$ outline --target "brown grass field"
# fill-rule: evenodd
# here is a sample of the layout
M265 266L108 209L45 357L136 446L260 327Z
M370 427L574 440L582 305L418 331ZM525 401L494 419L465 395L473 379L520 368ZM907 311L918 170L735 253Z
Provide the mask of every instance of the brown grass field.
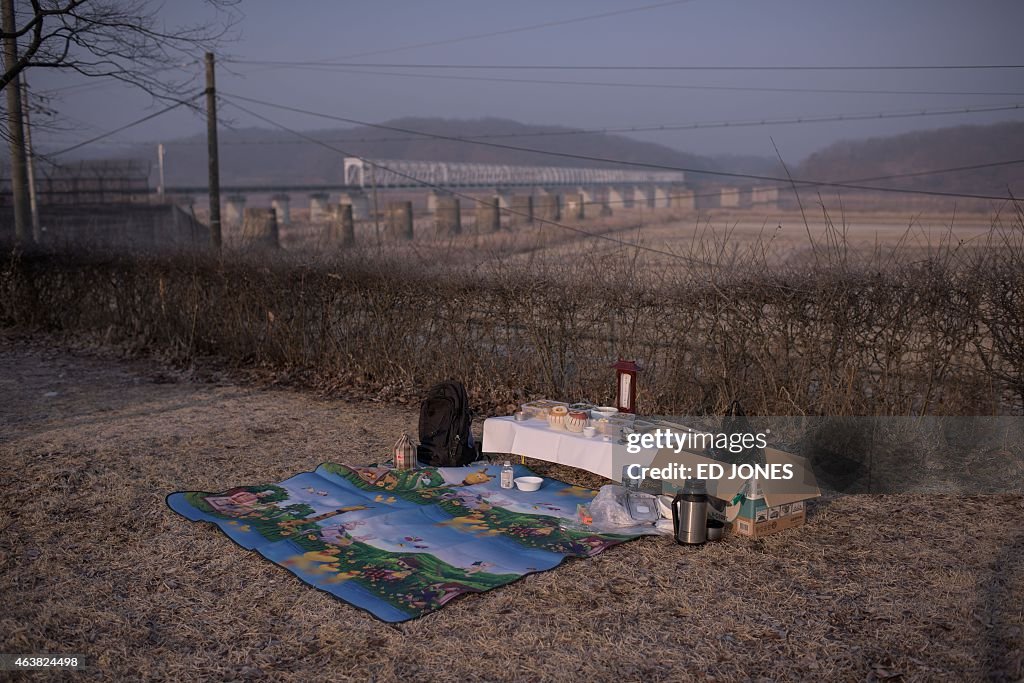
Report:
M416 433L417 392L443 375L456 375L473 390L474 405L493 415L536 395L609 400L607 358L629 353L647 364L642 401L658 412L715 416L736 397L757 415L1021 415L1024 398L1024 215L831 213L809 205L808 214L721 212L686 216L638 211L583 222L582 228L656 252L544 225L441 239L419 234L413 243L364 244L349 254L312 254L297 236L284 234L285 256L242 254L230 259L41 254L7 259L0 268L0 653L82 655L87 669L48 677L98 680L447 681L851 681L1024 681L1024 495L828 495L810 505L808 526L754 541L732 536L700 548L683 548L662 537L642 539L452 604L421 619L392 626L308 586L282 568L238 547L211 525L191 523L166 508L170 492L275 482L328 461L357 465L383 461L400 432ZM608 482L578 470L530 461L537 473L593 488Z
M216 490L228 485L276 481L329 460L358 465L379 461L402 430L415 431L416 410L408 405L282 389L240 381L231 373L200 363L187 373L150 361L125 359L108 350L71 350L49 337L8 332L0 336L0 597L0 652L83 655L85 671L49 675L58 680L513 681L1021 680L1024 675L1024 565L1023 496L846 496L820 501L811 508L808 526L754 542L727 535L723 542L695 549L678 547L665 538L642 539L480 595L465 597L422 619L391 627L303 583L281 568L237 546L212 526L190 523L169 510L162 499L175 489ZM599 486L597 477L534 462L540 472L576 483Z

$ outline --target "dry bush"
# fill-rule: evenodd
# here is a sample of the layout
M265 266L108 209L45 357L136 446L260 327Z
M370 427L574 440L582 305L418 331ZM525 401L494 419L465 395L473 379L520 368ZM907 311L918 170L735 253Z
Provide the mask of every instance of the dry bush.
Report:
M430 383L450 376L462 379L478 403L496 411L534 395L606 401L612 397L609 364L619 356L636 358L644 365L640 401L644 412L699 414L718 412L734 398L758 414L833 415L1020 414L1024 403L1024 222L1019 210L1010 222L996 216L986 244L966 245L950 240L935 244L908 239L898 250L857 251L849 248L844 229L830 224L824 240L810 241L800 257L778 261L770 239L739 245L726 234L702 234L670 264L653 267L644 252L585 245L574 257L511 259L506 252L447 260L415 251L346 251L323 257L236 252L224 256L31 253L9 256L0 275L0 324L99 337L182 363L213 355L241 367L264 368L328 390L357 387L387 396L414 394Z

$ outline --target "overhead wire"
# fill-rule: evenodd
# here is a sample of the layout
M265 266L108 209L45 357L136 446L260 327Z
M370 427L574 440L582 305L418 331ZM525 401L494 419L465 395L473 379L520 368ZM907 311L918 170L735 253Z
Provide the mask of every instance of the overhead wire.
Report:
M404 45L350 54L337 59L352 59L427 47L440 46L531 31L535 30L568 25L594 20L657 9L665 7L690 3L695 0L669 0L667 1L599 13L543 22L487 32L466 35L449 38Z
M746 92L812 93L827 94L860 94L914 96L1005 96L1022 97L1024 92L1019 91L967 91L945 90L911 90L856 88L822 88L771 86L742 86L622 82L578 80L517 78L439 74L407 73L341 68L317 65L298 67L284 67L360 75L485 82L622 88L635 89L657 89Z
M414 63L400 63L299 60L267 60L226 58L229 63L290 67L318 66L329 67L390 68L452 70L524 70L605 71L896 71L919 70L1001 70L1024 69L1024 64L970 64L948 65L606 65L490 64Z
M589 155L553 151L480 140L473 140L447 135L418 131L402 127L372 123L335 115L318 112L228 93L220 93L230 101L236 99L277 109L353 124L417 135L424 137L484 146L513 151L526 152L598 163L709 175L723 177L765 181L779 183L784 187L799 185L806 186L831 187L881 192L1003 201L1011 198L991 195L956 193L933 190L871 186L858 184L865 181L841 182L800 180L760 174L741 173L646 162L621 160ZM1012 198L1014 202L1022 201Z
M102 140L116 134L153 119L180 107L189 104L205 94L205 92L200 92L189 98L178 101L162 109L111 130L55 152L47 154L48 157L54 157L62 155Z
M955 173L1024 164L1024 158L999 161L920 171L852 179L843 182L851 183L874 182L888 180L893 180ZM695 199L720 197L724 189L727 193L730 188L720 188L713 191L666 195L670 199ZM762 190L769 189L782 190L791 188L793 184L789 182L779 185L757 185L756 189ZM624 199L618 200L606 200L601 203L611 205L621 204L625 205L632 200ZM798 184L804 183L804 189L813 189L814 181L794 181ZM739 193L739 188L731 188L733 193ZM1000 198L1000 201L1008 201L1012 198Z
M879 112L781 118L699 122L676 124L664 124L641 126L609 127L590 129L571 129L552 131L539 131L512 133L495 133L465 136L459 139L467 140L548 137L640 132L658 132L721 128L733 128L759 126L894 119L1020 110L1024 109L1024 104L1008 104L1004 105L975 105L957 108L906 110L890 112ZM324 142L353 143L377 143L422 140L422 135L396 137L328 138ZM224 140L221 144L261 145L274 144L309 144L303 140ZM181 145L198 145L207 143L198 140L175 143Z

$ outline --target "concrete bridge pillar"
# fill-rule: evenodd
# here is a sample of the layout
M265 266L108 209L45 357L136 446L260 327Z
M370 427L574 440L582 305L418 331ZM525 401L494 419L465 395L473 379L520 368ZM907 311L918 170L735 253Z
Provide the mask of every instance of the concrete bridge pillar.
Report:
M436 209L434 213L435 222L435 235L440 237L442 236L457 235L461 233L461 208L459 199L451 196L438 197Z
M355 241L354 228L354 222L352 212L352 206L348 204L332 204L329 208L329 216L326 234L327 244L345 247L353 245Z
M243 243L248 247L265 248L275 249L280 248L279 235L275 209L262 208L249 208L244 210L244 216L242 234Z
M533 223L534 215L534 201L532 195L515 195L511 198L510 215L510 225L527 225Z
M513 197L512 192L501 188L495 190L495 195L499 201L499 209L507 209L511 208Z
M684 211L694 211L696 208L696 199L693 191L681 186L674 186L669 190L670 196L670 207L677 210Z
M351 205L354 220L365 220L369 218L369 199L366 193L360 190L342 192L340 198L339 203L345 205Z
M641 186L636 186L633 190L634 204L639 208L654 208L652 189L650 186L645 185Z
M434 215L445 198L451 197L451 193L441 190L432 190L427 196L427 212Z
M585 216L585 212L583 196L581 193L572 193L564 195L564 211L566 219L577 220L582 220Z
M482 199L477 203L476 218L476 229L477 233L488 233L500 231L500 209L499 200L496 196L492 198Z
M231 227L236 227L242 224L245 207L246 199L245 195L229 195L226 200L226 208L224 218L225 225Z
M619 209L630 208L632 205L632 190L627 190L623 188L614 186L609 186L607 194L607 204L613 212Z
M412 202L410 201L401 201L399 202L390 202L388 206L387 215L387 233L390 238L400 240L412 240L414 236Z
M327 222L328 218L328 201L329 195L326 193L314 193L310 195L309 222L313 224L321 224Z
M761 206L773 206L777 204L779 192L777 187L753 187L751 197L752 203Z
M738 208L740 205L740 189L733 187L723 187L720 191L720 197L719 206L722 208Z
M593 206L599 203L599 193L594 188L586 187L580 187L578 191L585 205L589 205Z
M549 192L540 196L537 209L540 218L544 220L557 221L561 219L561 195Z
M272 203L272 207L276 214L276 219L279 226L285 226L289 225L291 221L290 212L290 195L281 193L271 196Z
M653 208L669 208L670 204L669 189L664 186L655 186L653 189L652 201L653 199Z

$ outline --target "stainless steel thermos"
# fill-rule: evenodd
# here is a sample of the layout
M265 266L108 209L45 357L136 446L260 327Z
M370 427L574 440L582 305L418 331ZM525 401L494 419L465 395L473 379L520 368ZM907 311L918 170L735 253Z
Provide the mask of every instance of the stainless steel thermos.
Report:
M705 481L696 479L687 479L684 483L683 489L675 496L672 502L672 510L674 537L677 543L686 545L706 543L707 537L707 512L708 500Z

